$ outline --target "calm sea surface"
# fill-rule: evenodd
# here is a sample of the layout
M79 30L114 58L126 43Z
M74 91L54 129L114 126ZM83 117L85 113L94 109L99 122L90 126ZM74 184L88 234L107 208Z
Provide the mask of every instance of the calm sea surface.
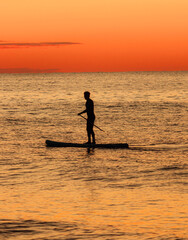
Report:
M97 73L63 74L0 74L0 240L10 239L23 240L58 240L62 239L76 240L84 239L115 240L130 239L181 240L188 239L188 72L134 72L130 73ZM72 148L46 148L45 143L46 139L68 142L75 142L82 143L87 141L85 127L86 121L76 114L85 109L85 101L82 94L86 90L90 91L95 104L96 124L106 132L95 129L97 143L121 143L126 142L130 145L130 149L96 149L92 150Z

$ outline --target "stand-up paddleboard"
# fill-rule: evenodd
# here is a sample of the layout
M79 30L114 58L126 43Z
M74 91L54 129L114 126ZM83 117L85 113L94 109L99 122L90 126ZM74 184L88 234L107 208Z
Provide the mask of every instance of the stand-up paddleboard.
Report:
M110 149L117 148L129 148L128 144L126 143L120 143L104 144L87 144L73 143L69 143L61 142L46 140L46 146L49 147L69 147L86 148L112 148Z

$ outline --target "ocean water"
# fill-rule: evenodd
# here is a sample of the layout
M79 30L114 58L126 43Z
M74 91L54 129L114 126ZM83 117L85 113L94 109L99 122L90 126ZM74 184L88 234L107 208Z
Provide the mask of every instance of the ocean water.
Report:
M132 72L128 73L96 73L12 74L0 74L0 240L32 240L36 239L45 240L78 240L82 239L117 240L153 239L158 240L183 240L188 239L188 72ZM87 141L86 128L86 121L76 114L84 109L86 104L82 94L86 90L90 91L95 104L96 124L106 132L95 129L97 143L128 142L130 149L89 149L67 148L48 148L44 145L46 139L68 142L76 142L81 143Z

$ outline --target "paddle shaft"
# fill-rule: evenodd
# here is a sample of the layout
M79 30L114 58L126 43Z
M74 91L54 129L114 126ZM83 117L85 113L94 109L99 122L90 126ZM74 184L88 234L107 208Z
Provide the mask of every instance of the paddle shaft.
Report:
M101 131L106 132L100 128L94 124L94 126L100 130ZM86 118L80 114L79 116L80 116L86 120L88 119Z

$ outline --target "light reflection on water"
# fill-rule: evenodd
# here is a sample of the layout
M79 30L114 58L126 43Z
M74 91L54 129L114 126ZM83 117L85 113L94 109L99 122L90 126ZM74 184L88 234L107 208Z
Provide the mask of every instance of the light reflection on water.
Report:
M185 77L187 73L118 73L104 74L56 74L0 75L3 82L0 116L1 127L0 144L1 149L0 156L0 212L0 239L138 239L187 239L187 218L188 214L187 195L187 165L188 153L187 122L188 118L187 87ZM56 140L85 142L85 122L76 115L85 105L82 93L90 88L94 99L97 118L96 124L105 130L105 134L96 130L97 142L129 142L130 149L111 150L94 149L89 152L85 149L67 148L46 148L44 143L47 138Z

